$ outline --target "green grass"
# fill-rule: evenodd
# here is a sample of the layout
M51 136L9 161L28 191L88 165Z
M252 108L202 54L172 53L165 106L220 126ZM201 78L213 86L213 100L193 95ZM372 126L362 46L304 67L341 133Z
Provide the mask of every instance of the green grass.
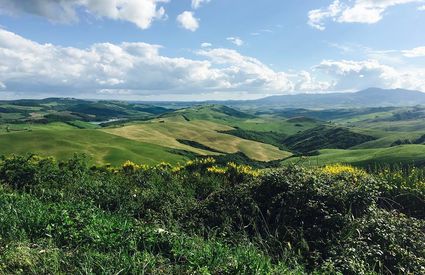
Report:
M134 140L194 152L203 155L215 155L218 153L202 149L193 147L186 144L179 143L178 140L188 140L193 141L220 152L229 153L234 153L241 152L252 159L262 161L268 161L286 158L291 154L283 151L272 145L243 139L232 135L222 133L221 131L226 131L234 129L228 126L209 121L197 120L192 120L188 121L180 116L172 116L159 119L155 119L145 123L131 124L123 127L103 129L102 131Z
M24 117L22 114L18 113L0 113L0 121L2 120L7 121L16 120L20 119Z
M94 163L99 164L103 164L110 163L114 165L118 165L128 160L140 163L152 164L164 161L174 163L186 160L185 157L169 152L167 148L157 145L139 142L120 137L95 130L82 130L78 129L68 130L58 130L34 130L31 132L19 132L0 135L0 155L35 153L44 156L53 156L59 159L65 159L70 157L75 153L85 153L91 157Z
M282 164L297 163L309 166L322 165L336 163L344 163L363 166L365 165L380 164L402 164L400 163L408 164L425 165L425 145L402 145L388 148L364 149L349 150L329 149L320 150L320 155L305 157L296 157L283 161Z
M275 132L287 135L292 135L305 130L313 128L324 123L307 118L299 120L290 119L286 120L264 116L265 117L258 117L228 108L223 111L222 108L225 106L215 105L208 105L206 106L202 106L186 109L179 110L173 113L167 114L166 117L172 117L181 116L189 120L197 120L210 121L234 127L238 127L244 130L263 132ZM232 113L232 110L237 113Z
M234 164L219 164L212 159L196 160L175 167L167 165L141 166L132 164L116 167L93 167L87 164L86 159L78 156L59 162L34 156L15 156L0 160L0 274L261 274L422 274L425 269L425 209L424 170L411 167L408 171L383 169L373 173L351 167L337 165L332 167L306 168L292 166L261 171Z
M60 122L53 122L55 123L41 124L24 123L16 124L4 124L0 125L0 135L3 134L7 134L15 132L28 132L40 130L45 130L58 131L75 129L77 128L66 123ZM9 132L6 130L9 129Z

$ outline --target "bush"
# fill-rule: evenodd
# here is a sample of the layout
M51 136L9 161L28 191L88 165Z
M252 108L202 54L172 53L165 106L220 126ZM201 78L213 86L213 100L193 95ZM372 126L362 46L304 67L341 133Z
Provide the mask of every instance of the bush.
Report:
M335 273L350 274L391 273L422 273L425 259L424 214L424 171L419 169L401 170L382 170L372 173L348 166L338 165L306 169L293 166L261 171L233 163L223 165L210 158L196 160L174 167L165 163L149 166L128 162L117 168L108 166L89 168L87 158L78 156L63 162L31 156L13 156L0 161L0 273L42 274L51 273L173 273L230 274Z

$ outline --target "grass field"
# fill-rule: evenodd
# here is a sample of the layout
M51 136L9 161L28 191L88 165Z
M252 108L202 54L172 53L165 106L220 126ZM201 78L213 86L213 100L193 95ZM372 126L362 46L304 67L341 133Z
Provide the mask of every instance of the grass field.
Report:
M243 139L230 135L218 132L221 131L231 130L232 128L228 126L209 121L199 120L188 121L180 116L160 118L148 122L124 126L124 127L104 129L102 131L130 139L189 151L204 155L214 155L218 153L192 147L178 142L178 139L194 141L221 152L230 153L242 152L252 159L262 161L268 161L282 159L290 156L290 153L280 150L276 147L271 145Z
M163 161L174 163L187 160L184 156L172 153L166 148L158 145L138 142L121 137L96 130L73 130L35 130L31 132L19 132L0 135L0 154L22 154L33 153L45 156L53 156L59 160L69 158L75 153L85 153L91 158L93 163L98 164L104 164L109 163L115 165L123 164L127 159L139 163L154 164Z
M320 150L320 155L307 157L296 157L283 161L282 164L296 163L308 166L323 165L335 163L343 163L362 166L367 165L388 163L386 164L402 164L400 163L408 164L425 165L425 145L403 145L394 147L386 148L366 149L348 150L328 149Z
M303 158L309 165L342 162L361 164L377 162L413 162L424 165L424 147L420 145L394 147L395 144L415 143L418 138L425 134L424 110L419 107L401 108L310 110L297 109L284 111L254 112L248 113L222 105L212 104L202 105L176 110L167 109L150 105L125 103L111 101L97 102L68 99L48 99L48 100L21 102L3 102L0 106L0 154L12 154L37 153L43 155L52 155L60 159L68 158L74 153L88 153L96 164L120 164L127 160L145 163L157 163L163 161L175 163L197 155L208 156L242 153L254 161L266 161L283 160L294 154L320 154L316 156ZM376 139L370 141L348 142L355 137L350 132L370 136ZM342 126L346 127L347 131L343 136L336 131L321 131L323 127L338 129ZM289 145L288 140L303 136L296 147ZM107 125L98 125L99 121L113 121L119 120ZM297 157L281 163L299 162ZM334 148L349 148L338 151Z
M246 130L262 132L270 132L270 131L287 135L292 135L305 130L313 128L323 123L312 119L302 117L289 119L275 118L268 116L255 116L240 112L232 113L231 108L223 108L223 106L208 105L206 106L201 106L193 108L179 110L173 113L167 114L166 117L182 116L187 120L197 120L210 121L227 125L233 127L237 127Z

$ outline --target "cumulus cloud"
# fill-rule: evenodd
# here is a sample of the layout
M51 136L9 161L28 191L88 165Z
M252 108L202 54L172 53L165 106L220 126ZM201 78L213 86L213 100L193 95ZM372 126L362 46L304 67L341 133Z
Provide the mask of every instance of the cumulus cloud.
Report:
M302 71L295 76L297 80L295 85L295 89L296 91L307 92L316 92L325 91L329 90L332 86L332 84L326 81L318 81L310 72L306 71Z
M332 79L333 85L332 90L357 90L370 87L393 88L402 88L420 90L425 91L425 69L412 69L408 70L396 69L393 67L379 63L379 61L375 60L355 61L345 60L337 61L333 60L325 60L315 67L315 69L325 74Z
M37 43L5 30L0 29L0 90L3 96L7 93L21 94L27 97L55 96L136 98L143 96L210 94L248 95L284 94L296 92L313 92L331 90L354 90L375 86L385 88L407 88L425 91L425 69L411 69L405 70L382 64L376 60L357 61L337 60L326 60L309 70L289 73L272 69L256 58L245 56L233 49L207 47L195 52L197 59L170 57L161 54L161 46L143 43L122 43L118 44L104 43L94 44L84 49Z
M212 0L192 0L192 7L193 9L197 9L202 5L205 3L208 3Z
M202 49L203 48L207 48L212 47L212 44L207 42L205 42L201 44Z
M277 93L292 91L294 87L289 75L283 72L276 72L255 58L244 56L234 50L218 48L220 49L202 50L197 52L199 55L207 57L214 64L218 65L224 69L220 70L228 77L228 88L234 89L251 90L262 90L273 91Z
M293 90L293 85L286 73L275 71L254 58L241 55L237 51L226 49L205 49L196 53L202 60L197 60L167 57L160 54L161 46L143 43L122 43L118 44L104 43L95 44L85 49L70 47L63 47L50 44L40 44L5 30L0 29L0 82L5 89L10 92L26 92L26 95L41 93L50 95L75 96L92 96L98 94L105 96L112 95L154 95L178 93L183 94L218 91L224 92L271 93L283 93Z
M199 27L199 19L195 17L193 12L188 11L184 11L184 12L179 15L178 14L177 21L180 25L183 28L189 30L193 32L197 30Z
M226 40L229 41L233 44L237 46L241 46L244 45L244 41L238 37L227 37Z
M106 1L96 0L34 0L30 1L26 0L0 0L0 12L14 14L27 13L45 17L52 21L66 23L79 21L77 9L83 9L96 17L127 21L135 24L142 29L146 29L150 27L153 21L164 18L165 14L165 9L158 4L168 2L168 0L110 0Z
M410 50L406 50L402 51L404 56L407 57L411 58L418 57L425 57L425 46L421 46L423 47L418 47Z
M325 30L325 21L330 20L341 23L360 23L373 24L382 20L384 12L389 8L398 5L412 3L420 3L424 0L363 0L347 1L343 2L339 0L334 0L328 7L319 9L311 10L308 14L308 24L313 27L320 30Z

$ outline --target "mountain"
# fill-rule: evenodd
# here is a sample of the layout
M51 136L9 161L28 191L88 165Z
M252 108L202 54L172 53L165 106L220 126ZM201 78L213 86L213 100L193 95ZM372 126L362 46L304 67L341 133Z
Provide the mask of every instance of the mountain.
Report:
M306 94L290 95L274 96L252 101L230 103L229 105L246 105L269 106L293 108L324 108L347 107L373 107L396 106L412 106L425 104L425 94L419 91L415 91L399 89L388 89L371 88L353 93L339 93L317 94Z

